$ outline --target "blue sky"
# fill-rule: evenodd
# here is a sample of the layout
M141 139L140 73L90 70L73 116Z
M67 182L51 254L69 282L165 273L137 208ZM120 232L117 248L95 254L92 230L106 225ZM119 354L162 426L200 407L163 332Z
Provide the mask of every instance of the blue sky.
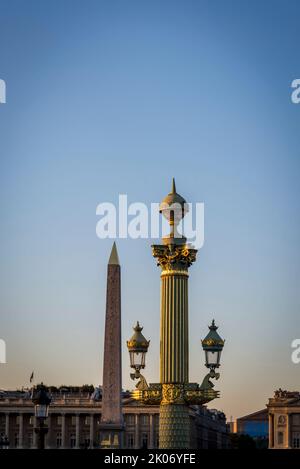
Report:
M7 103L0 106L0 151L1 231L0 300L1 324L0 337L6 340L8 364L0 366L0 388L27 385L31 371L35 370L37 379L52 384L101 383L106 267L112 240L98 240L95 233L97 204L106 201L116 203L120 194L127 194L129 202L158 202L169 192L172 175L176 178L178 192L191 202L205 202L205 243L190 274L190 379L200 382L205 374L200 340L206 333L208 323L215 318L226 341L218 387L223 395L214 405L235 417L260 409L276 388L299 389L299 366L291 363L291 341L300 335L299 304L299 138L300 106L291 103L291 82L300 76L298 46L300 5L295 1L114 1L2 1L0 5L0 76L7 84ZM144 326L144 334L151 339L146 375L149 381L159 380L159 271L151 254L151 240L119 240L117 244L122 265L123 377L124 387L132 387L125 341L131 334L131 327L138 318Z

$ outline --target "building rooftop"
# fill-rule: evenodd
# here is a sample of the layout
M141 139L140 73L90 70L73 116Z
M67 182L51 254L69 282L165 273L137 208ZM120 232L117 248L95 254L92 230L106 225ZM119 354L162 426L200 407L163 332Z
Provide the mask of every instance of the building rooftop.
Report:
M268 419L268 412L267 408L260 410L250 414L244 416L237 419L239 421L247 421L251 420L255 421L266 420Z

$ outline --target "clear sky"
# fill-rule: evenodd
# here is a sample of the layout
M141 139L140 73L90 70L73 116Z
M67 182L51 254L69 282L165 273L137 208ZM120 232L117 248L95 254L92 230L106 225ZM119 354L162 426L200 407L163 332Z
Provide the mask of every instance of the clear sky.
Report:
M300 213L299 154L300 106L291 103L291 81L300 77L299 44L299 1L196 1L154 0L148 1L0 0L0 76L7 84L7 104L0 104L0 189L1 193L0 270L0 336L7 344L7 365L0 365L0 389L27 385L33 369L37 380L52 384L101 384L106 284L106 265L113 241L96 238L96 206L103 201L117 203L119 193L128 195L128 202L158 202L169 192L172 175L176 177L177 189L189 202L205 202L205 243L190 271L190 380L201 382L206 371L200 343L213 316L220 327L219 332L226 340L218 389L223 397L210 405L224 410L229 418L260 410L277 387L298 390L300 386L300 366L291 363L291 340L300 337L299 302L299 263ZM118 247L122 270L123 380L124 388L132 387L125 340L130 337L132 325L139 319L151 344L147 358L146 378L151 382L159 380L159 271L151 254L151 240L118 240Z

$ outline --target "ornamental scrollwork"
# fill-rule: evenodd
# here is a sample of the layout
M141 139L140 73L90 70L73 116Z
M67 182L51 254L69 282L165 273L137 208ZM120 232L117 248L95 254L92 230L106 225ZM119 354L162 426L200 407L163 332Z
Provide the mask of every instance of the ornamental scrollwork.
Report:
M202 383L201 387L196 383L174 384L172 383L163 384L157 383L151 383L147 389L143 390L136 389L136 390L132 392L132 397L136 400L149 405L170 405L184 404L193 405L202 405L209 402L214 399L219 397L220 393L210 387L204 388Z
M152 251L153 257L157 257L157 265L161 267L164 271L165 270L188 269L196 259L197 250L190 247L186 245L180 246L156 245L152 245Z
M162 399L161 404L180 404L184 403L184 385L182 384L163 384L162 387Z

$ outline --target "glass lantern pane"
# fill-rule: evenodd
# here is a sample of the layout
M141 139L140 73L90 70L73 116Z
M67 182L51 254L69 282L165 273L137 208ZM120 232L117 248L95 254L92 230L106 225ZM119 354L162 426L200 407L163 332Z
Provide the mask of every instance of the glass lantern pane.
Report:
M219 352L215 351L206 351L206 359L207 365L218 365L219 363Z
M143 353L139 352L135 352L135 359L134 357L135 364L136 366L140 366L142 365L143 357Z
M132 368L134 365L134 360L135 362L134 357L134 352L131 351L129 352L130 356L130 364Z
M48 415L48 406L46 405L36 405L35 408L35 416L39 418L46 418Z

